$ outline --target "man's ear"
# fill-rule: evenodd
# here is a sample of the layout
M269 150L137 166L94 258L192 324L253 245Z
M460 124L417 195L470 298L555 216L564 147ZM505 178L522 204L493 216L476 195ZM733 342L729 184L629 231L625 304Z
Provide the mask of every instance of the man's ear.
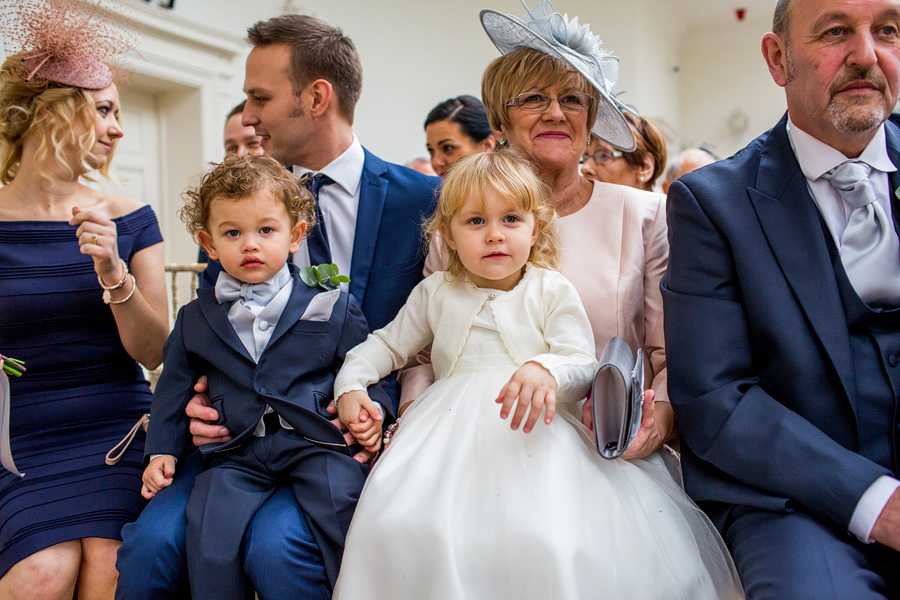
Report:
M308 85L309 92L312 98L310 106L311 117L320 117L324 115L331 103L336 102L337 98L334 94L332 84L324 79L316 79Z
M787 54L787 46L781 35L770 32L763 36L761 46L762 53L772 77L776 84L781 87L785 87L788 81Z
M197 232L197 240L209 257L214 260L218 260L218 256L214 246L212 236L205 230L201 230Z
M306 221L299 219L293 227L291 231L291 237L290 252L295 253L298 251L302 241L308 225Z

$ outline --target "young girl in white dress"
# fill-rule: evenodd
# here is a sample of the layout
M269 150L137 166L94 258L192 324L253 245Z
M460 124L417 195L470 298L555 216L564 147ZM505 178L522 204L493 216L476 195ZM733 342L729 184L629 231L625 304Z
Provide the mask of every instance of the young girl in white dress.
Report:
M438 208L427 227L429 235L439 231L450 255L450 270L433 274L416 287L395 320L349 352L334 385L339 416L371 451L379 448L381 427L365 389L430 344L436 382L404 411L402 422L369 476L350 527L334 597L338 600L540 599L633 598L725 599L743 597L734 568L717 532L662 468L643 461L607 461L598 455L590 432L579 422L579 402L587 394L597 366L590 324L574 287L554 269L558 261L555 214L543 204L545 189L524 160L506 151L465 156L451 170L442 187Z

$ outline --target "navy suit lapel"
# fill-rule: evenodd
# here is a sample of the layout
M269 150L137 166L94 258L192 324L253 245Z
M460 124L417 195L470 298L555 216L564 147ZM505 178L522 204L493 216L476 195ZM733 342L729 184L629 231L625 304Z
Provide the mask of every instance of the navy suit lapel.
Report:
M835 275L820 223L818 212L787 136L786 117L767 136L761 156L756 186L747 191L769 245L812 327L825 349L842 382L845 392L856 411L857 403L850 351L848 329Z
M357 300L363 306L367 284L372 267L382 214L389 183L381 177L386 171L385 163L364 149L365 158L360 185L359 202L351 264L349 291Z
M202 288L197 290L201 311L214 333L231 348L252 362L252 358L247 351L228 319L228 314L231 304L227 303L221 304L216 300L214 288Z
M893 118L885 123L886 133L886 144L889 157L894 165L900 168L900 128L894 123ZM900 232L900 213L897 209L900 205L898 192L900 192L900 170L889 174L890 196L889 200L894 208L892 212L896 229Z
M318 292L318 288L314 288L309 286L302 281L299 276L299 270L293 264L289 264L289 268L293 279L293 287L288 301L279 319L275 329L266 347L266 350L270 348L298 321L305 311L312 299Z

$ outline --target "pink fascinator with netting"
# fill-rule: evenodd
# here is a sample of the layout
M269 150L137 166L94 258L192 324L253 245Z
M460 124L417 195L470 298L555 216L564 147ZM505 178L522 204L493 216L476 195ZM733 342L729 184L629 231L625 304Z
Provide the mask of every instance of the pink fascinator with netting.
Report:
M101 0L0 0L0 32L8 58L5 65L11 75L23 84L38 88L59 84L93 90L102 89L109 86L128 71L115 60L137 45L138 36L131 21L109 2Z

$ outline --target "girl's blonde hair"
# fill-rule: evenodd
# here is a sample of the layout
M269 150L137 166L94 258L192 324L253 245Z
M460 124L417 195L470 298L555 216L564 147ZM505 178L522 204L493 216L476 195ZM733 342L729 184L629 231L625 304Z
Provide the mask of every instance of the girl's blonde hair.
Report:
M520 153L510 149L471 154L461 158L453 165L443 183L435 212L425 224L425 237L429 243L436 233L441 233L442 250L448 258L448 273L455 278L466 272L456 252L447 243L446 239L452 217L460 212L467 201L474 197L484 204L488 187L492 188L515 207L532 213L540 230L537 238L531 249L528 261L536 267L558 270L560 256L556 213L547 203L549 188L537 177L531 164Z
M53 156L58 164L72 176L76 175L76 164L82 174L94 170L89 161L91 151L96 143L95 122L96 108L92 94L88 91L80 88L63 86L55 87L34 87L20 81L10 73L5 62L0 71L0 182L7 185L15 178L20 166L24 141L31 134L38 142L35 160L36 165L43 165L48 156ZM111 156L98 171L107 178ZM75 135L75 125L82 123L84 132L79 135ZM49 181L49 175L38 171L39 176ZM74 149L74 165L70 152Z

